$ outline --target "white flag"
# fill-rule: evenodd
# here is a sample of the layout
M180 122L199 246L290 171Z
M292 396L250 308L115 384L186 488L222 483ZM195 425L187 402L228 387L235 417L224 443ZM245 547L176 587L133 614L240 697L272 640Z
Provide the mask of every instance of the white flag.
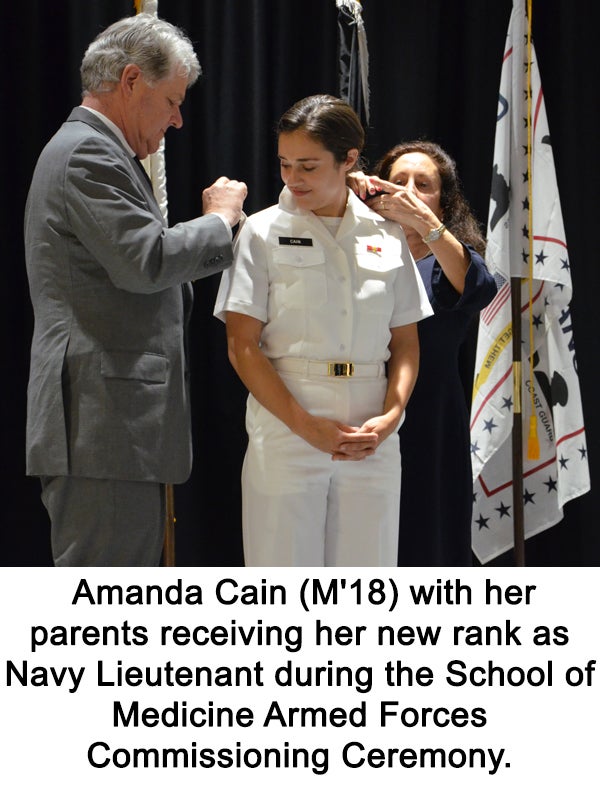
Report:
M151 179L154 195L164 218L165 224L168 224L168 207L166 183L165 154L164 137L160 141L159 149L155 153L148 155L145 159L141 161L143 166ZM136 13L145 13L158 16L158 0L135 0Z
M527 281L521 283L522 348L523 474L524 527L527 538L561 521L564 503L590 490L586 443L570 310L572 289L569 260L556 181L553 156L537 62L531 45L531 123L532 127L531 188L528 181L527 144L527 77L526 14L523 0L514 0L501 76L488 229L487 265L498 281L498 294L480 315L471 419L471 434L474 489L472 548L482 564L513 547L512 431L514 402L512 365L511 277L529 277L529 235L533 232L533 283L532 306L534 377L530 377L530 334L529 289ZM526 458L532 392L540 445L539 460ZM532 194L533 228L529 229L529 190Z

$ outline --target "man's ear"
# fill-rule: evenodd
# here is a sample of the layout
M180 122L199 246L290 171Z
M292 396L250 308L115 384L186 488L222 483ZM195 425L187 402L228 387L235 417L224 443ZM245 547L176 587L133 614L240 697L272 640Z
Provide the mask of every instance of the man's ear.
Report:
M134 64L127 64L123 70L120 82L122 88L129 93L133 92L136 84L142 77L142 73L139 67Z

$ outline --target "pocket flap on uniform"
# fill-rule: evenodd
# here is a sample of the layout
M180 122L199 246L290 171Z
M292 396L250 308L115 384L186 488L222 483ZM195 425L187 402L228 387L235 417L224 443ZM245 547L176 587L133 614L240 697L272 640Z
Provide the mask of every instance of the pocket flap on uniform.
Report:
M400 267L404 264L401 256L380 256L376 254L368 254L358 253L356 256L357 265L362 269L380 273L387 272Z
M166 382L168 363L166 356L152 353L141 353L122 351L102 352L101 359L101 375L106 378L130 379L158 383Z
M277 264L282 264L299 267L305 267L314 266L325 262L324 250L319 247L291 246L282 246L273 248L273 261Z

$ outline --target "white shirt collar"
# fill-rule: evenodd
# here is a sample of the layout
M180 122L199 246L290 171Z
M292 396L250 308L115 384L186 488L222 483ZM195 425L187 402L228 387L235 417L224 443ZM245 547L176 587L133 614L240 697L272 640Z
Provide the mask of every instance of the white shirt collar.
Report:
M85 106L81 105L81 108L95 115L115 134L131 157L135 157L135 152L127 142L123 133L119 127L111 120L98 110Z

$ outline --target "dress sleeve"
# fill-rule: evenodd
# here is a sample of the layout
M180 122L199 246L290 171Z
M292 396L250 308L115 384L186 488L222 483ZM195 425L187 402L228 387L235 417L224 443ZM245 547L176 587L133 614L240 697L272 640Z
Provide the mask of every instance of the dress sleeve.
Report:
M431 282L432 304L435 310L462 310L472 314L481 310L492 300L496 293L497 287L493 277L488 270L484 260L471 246L463 245L470 260L465 279L465 287L462 295L456 291L444 273L439 263L435 259L431 272Z

